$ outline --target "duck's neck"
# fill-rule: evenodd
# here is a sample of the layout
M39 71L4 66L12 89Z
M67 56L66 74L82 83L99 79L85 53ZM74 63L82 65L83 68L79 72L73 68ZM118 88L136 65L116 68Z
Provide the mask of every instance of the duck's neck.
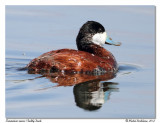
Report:
M86 43L85 41L85 44L77 45L78 49L79 50L91 53L92 54L96 55L103 58L108 57L108 53L109 54L113 55L111 53L104 48L91 42Z

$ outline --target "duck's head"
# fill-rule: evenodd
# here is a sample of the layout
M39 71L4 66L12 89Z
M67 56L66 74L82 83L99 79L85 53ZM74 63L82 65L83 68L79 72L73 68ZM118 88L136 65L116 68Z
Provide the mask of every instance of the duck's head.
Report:
M119 42L112 41L112 39L108 37L107 33L106 32L104 27L99 23L95 21L89 21L87 22L81 27L76 40L77 46L80 51L83 47L83 46L93 44L93 43L97 45L104 46L102 45L106 44L112 45L119 46L122 44Z

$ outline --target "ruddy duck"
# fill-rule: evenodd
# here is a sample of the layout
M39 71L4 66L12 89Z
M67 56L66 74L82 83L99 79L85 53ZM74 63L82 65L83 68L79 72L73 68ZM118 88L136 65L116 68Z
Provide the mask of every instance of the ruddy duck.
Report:
M78 50L70 49L61 49L52 51L45 53L34 59L30 62L27 66L29 73L37 73L52 72L73 73L79 73L96 74L94 73L103 74L109 72L111 72L116 73L118 69L117 63L114 57L110 52L103 48L103 44L107 44L119 46L122 43L112 41L108 36L106 32L104 27L99 23L94 21L88 21L81 27L77 37L76 42Z

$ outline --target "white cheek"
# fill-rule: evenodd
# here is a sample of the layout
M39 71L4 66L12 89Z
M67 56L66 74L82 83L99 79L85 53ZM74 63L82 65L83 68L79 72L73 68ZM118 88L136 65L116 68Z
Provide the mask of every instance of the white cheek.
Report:
M101 45L105 44L105 42L107 38L107 33L105 32L103 33L99 33L95 34L92 38L92 42L98 45L103 46Z

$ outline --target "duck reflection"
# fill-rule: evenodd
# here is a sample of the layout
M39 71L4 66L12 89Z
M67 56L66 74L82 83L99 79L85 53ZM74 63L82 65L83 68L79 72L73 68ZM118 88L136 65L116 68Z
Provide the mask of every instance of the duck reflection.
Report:
M115 77L115 74L111 73L113 72L109 72L106 74L101 75L85 74L77 74L71 73L73 74L61 73L56 72L54 73L44 73L43 72L42 77L46 77L48 79L53 83L57 83L57 86L72 86L77 84L86 82L91 81L106 81L111 79Z
M95 80L91 80L93 81L90 81L83 83L78 84L74 86L74 90L72 91L74 91L75 101L78 107L82 108L86 110L93 111L101 108L102 106L105 102L106 101L110 99L111 92L117 92L118 90L118 88L116 88L116 85L118 85L118 83L108 82L103 82L103 83L99 81Z
M40 77L45 77L51 81L53 83L57 83L57 85L53 87L64 86L74 86L73 91L75 99L76 105L79 107L89 111L94 111L101 108L102 106L105 102L106 101L110 99L110 96L112 92L116 92L119 90L116 86L118 85L118 83L110 82L105 82L115 77L115 74L111 73L113 72L109 72L106 74L101 75L83 74L73 74L55 73L42 73L44 74Z

